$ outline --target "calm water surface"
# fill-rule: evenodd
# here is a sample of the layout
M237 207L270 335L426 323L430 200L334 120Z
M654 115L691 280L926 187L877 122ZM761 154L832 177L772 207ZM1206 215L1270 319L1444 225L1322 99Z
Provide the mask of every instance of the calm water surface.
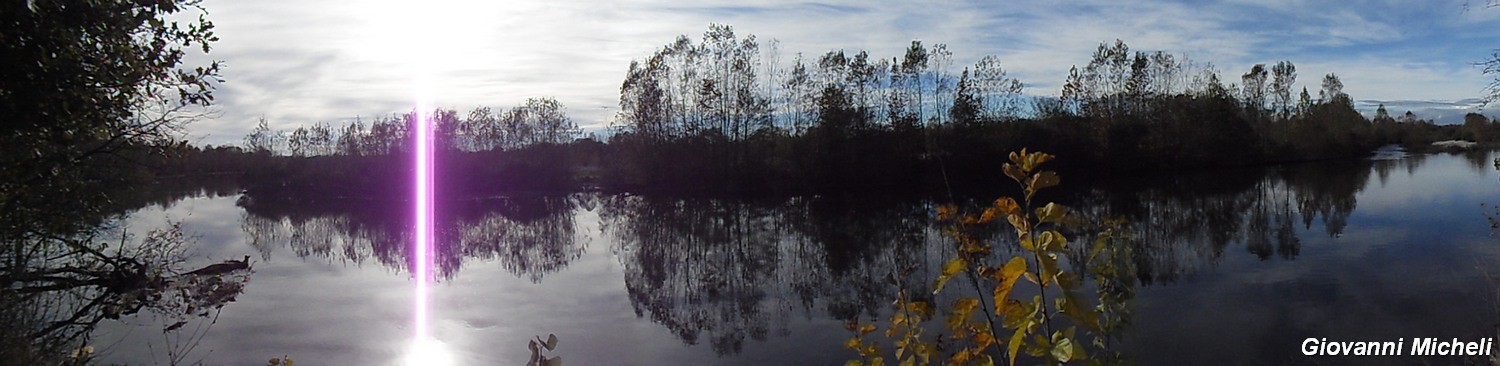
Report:
M433 332L463 365L520 364L528 359L527 340L554 332L562 340L556 353L573 365L736 364L842 364L854 354L842 348L846 320L883 321L898 290L891 276L900 268L916 269L902 281L927 290L940 262L954 254L931 220L932 203L851 201L816 197L769 201L702 200L580 194L566 197L517 197L447 203L439 208L440 283L432 290ZM1123 350L1140 364L1328 364L1352 360L1303 358L1297 348L1305 337L1381 341L1412 337L1469 338L1495 335L1497 286L1486 279L1486 272L1500 279L1500 239L1492 237L1482 204L1500 204L1500 181L1488 153L1462 155L1413 155L1371 160L1173 174L1090 183L1063 181L1074 190L1053 195L1086 216L1122 215L1131 221L1140 282L1132 327L1124 334ZM300 364L396 364L410 340L412 283L408 272L409 215L403 202L235 203L241 197L204 195L139 210L128 219L131 230L142 231L177 220L198 237L189 267L251 255L255 272L243 294L214 317L196 320L175 332L163 333L166 321L145 313L102 324L91 339L104 363L166 364L172 356L208 364L259 364L274 356L289 355ZM950 285L939 302L974 290ZM1445 365L1463 360L1441 357L1429 361ZM1352 361L1422 362L1415 358Z

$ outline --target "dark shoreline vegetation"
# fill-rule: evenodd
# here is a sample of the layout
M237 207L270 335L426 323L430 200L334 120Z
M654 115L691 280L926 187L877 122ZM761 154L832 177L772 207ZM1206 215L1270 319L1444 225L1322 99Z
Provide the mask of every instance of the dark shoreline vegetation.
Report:
M621 88L620 111L606 139L594 133L584 138L562 104L551 98L534 98L503 112L481 107L462 115L456 110L436 110L440 192L454 198L485 197L520 192L568 192L586 190L683 195L779 196L845 194L939 195L989 191L1001 185L1001 156L1024 147L1060 156L1053 168L1070 177L1087 178L1172 170L1232 167L1366 156L1379 145L1401 144L1411 151L1430 151L1432 141L1463 139L1490 145L1500 142L1500 124L1474 113L1461 125L1435 125L1410 113L1394 119L1381 107L1372 120L1357 113L1336 74L1325 75L1317 92L1293 90L1297 69L1289 60L1253 68L1226 86L1215 66L1162 52L1133 52L1122 41L1101 44L1088 63L1071 71L1059 98L1022 96L1023 82L1009 77L996 57L985 57L976 65L957 68L947 47L913 41L903 56L887 59L838 49L813 58L798 54L784 66L774 42L765 56L755 36L737 37L729 26L713 25L698 43L683 35L645 59L632 62ZM409 183L407 150L413 113L335 127L325 124L274 132L265 121L239 146L182 146L172 172L241 174L240 184L256 199L380 199L401 196Z

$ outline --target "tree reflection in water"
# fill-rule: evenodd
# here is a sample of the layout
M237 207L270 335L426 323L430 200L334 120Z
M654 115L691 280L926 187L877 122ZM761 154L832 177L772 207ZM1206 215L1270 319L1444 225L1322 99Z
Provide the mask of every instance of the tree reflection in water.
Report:
M862 313L875 314L895 287L886 276L899 266L909 266L925 259L926 218L921 206L904 210L874 209L816 199L797 198L775 202L755 202L697 199L658 199L636 196L615 196L606 199L600 216L624 271L626 286L636 313L669 328L687 344L697 344L705 334L714 350L722 355L740 352L745 339L764 340L773 331L787 335L790 314L800 309L808 317L820 309L837 318L848 319Z
M181 334L186 324L215 313L241 293L252 272L248 267L208 275L204 272L191 273L184 267L184 251L194 245L195 237L176 223L141 234L126 228L127 213L149 205L168 206L190 196L222 194L234 190L231 182L211 177L178 178L136 187L140 182L108 180L119 178L106 175L102 178L74 181L62 180L58 187L44 184L13 192L10 198L37 202L3 216L0 243L0 359L0 363L58 364L88 360L92 330L103 321L144 313L167 320L164 335L186 338L182 343L167 345L168 359L176 362L187 356L194 339L207 330L206 326L193 327L188 334ZM78 192L105 192L92 195Z
M601 216L614 252L622 263L627 290L638 315L663 325L690 345L705 339L720 355L740 352L745 339L763 340L772 332L785 334L789 316L799 312L810 318L820 311L835 319L880 318L902 283L914 294L928 294L938 259L950 256L931 219L930 205L922 201L854 202L820 198L796 198L773 202L615 196L605 197ZM1238 246L1261 259L1295 260L1302 248L1298 233L1318 220L1325 227L1324 235L1339 236L1356 204L1355 194L1366 187L1371 171L1420 164L1420 160L1304 164L1104 181L1059 197L1088 218L1096 219L1115 214L1128 220L1136 276L1144 284L1164 284L1219 263L1227 247ZM996 247L996 256L1011 254L1015 248ZM1015 246L1001 234L991 240Z
M881 200L801 197L772 200L684 198L576 193L568 196L521 196L475 201L449 201L438 217L437 271L450 279L467 259L494 260L508 272L537 283L583 256L591 236L577 228L578 215L597 212L603 240L620 263L629 299L637 315L663 326L687 344L707 343L717 354L741 353L747 341L791 334L794 318L882 319L903 284L912 295L929 297L940 259L954 256L932 217L933 202L916 199ZM1072 206L1083 217L1096 220L1113 214L1127 219L1132 266L1143 285L1167 284L1221 262L1227 248L1238 247L1262 260L1294 260L1300 255L1303 235L1340 235L1356 205L1356 194L1368 184L1373 171L1383 177L1398 169L1413 171L1423 158L1396 160L1331 162L1168 174L1094 182L1072 182L1050 199ZM242 230L265 258L278 248L288 247L295 255L361 264L371 261L396 269L407 268L410 230L404 204L373 202L296 204L247 201ZM1014 240L997 227L992 238L996 256L1015 254ZM1316 221L1325 228L1322 233L1306 233ZM950 298L912 298L943 304ZM973 289L945 292L964 295ZM1080 234L1078 243L1093 240Z
M451 278L461 267L465 259L497 260L510 273L538 282L546 275L557 272L582 255L587 247L587 239L581 239L575 229L575 209L590 206L595 197L579 193L571 196L518 196L484 200L444 201L435 219L434 269L440 278ZM408 207L400 202L366 201L343 201L312 204L258 200L245 196L239 204L245 207L241 227L249 243L269 259L275 250L284 247L300 258L320 258L359 265L372 260L389 268L404 270L411 264L411 227Z
M145 311L168 320L161 332L171 336L193 320L212 316L242 293L251 275L248 259L187 271L182 268L185 250L194 244L193 239L177 224L151 231L142 237L129 234L116 218L101 226L75 235L32 238L30 255L36 259L23 266L8 266L3 277L5 286L0 296L0 347L0 359L31 364L56 364L88 361L93 351L88 337L96 325L107 319L117 319ZM192 329L187 342L169 345L167 358L174 364L183 360L207 326Z

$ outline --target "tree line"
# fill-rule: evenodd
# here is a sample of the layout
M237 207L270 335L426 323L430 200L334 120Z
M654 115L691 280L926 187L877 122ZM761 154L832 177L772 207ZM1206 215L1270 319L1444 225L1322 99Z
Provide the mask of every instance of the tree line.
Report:
M943 192L957 187L994 185L1003 155L1024 147L1049 151L1063 157L1056 168L1084 176L1135 171L1235 166L1360 156L1383 144L1400 143L1418 149L1439 138L1493 139L1491 122L1476 114L1465 127L1439 126L1412 117L1371 121L1357 112L1336 73L1321 76L1317 90L1297 89L1298 72L1292 60L1254 65L1234 82L1212 65L1162 51L1134 51L1121 40L1099 44L1087 63L1071 69L1057 98L1023 95L1025 84L1009 75L997 56L985 56L973 65L955 65L951 48L914 41L897 57L885 58L862 51L833 50L812 58L798 53L784 66L775 41L764 55L755 36L738 37L729 26L713 25L697 42L685 35L630 65L620 91L620 108L609 143L613 158L604 175L610 185L632 189L680 191L758 191L812 193L873 190Z
M447 109L423 111L434 125L434 138L437 146L458 151L514 150L537 144L561 144L571 142L580 132L579 126L566 115L566 107L553 97L528 98L524 103L499 112L489 107L478 107L468 112L466 118L460 118L457 110ZM367 125L359 118L336 128L323 121L310 126L300 126L292 130L273 130L266 119L262 118L254 129L243 140L243 151L256 154L302 157L327 155L362 156L390 155L407 151L414 135L411 128L419 110L377 118Z
M535 97L509 109L476 108L463 115L453 109L432 110L438 144L464 186L458 193L492 193L505 187L539 190L573 190L585 186L615 190L683 193L794 194L843 192L940 193L995 185L1003 153L1025 147L1057 153L1057 170L1083 177L1138 171L1237 166L1360 156L1383 144L1401 144L1419 150L1438 140L1465 139L1488 142L1500 139L1500 127L1480 114L1469 115L1463 126L1438 126L1410 114L1394 119L1381 106L1372 120L1361 116L1336 73L1319 77L1316 91L1297 87L1298 71L1292 60L1255 65L1234 80L1212 64L1162 51L1138 51L1119 40L1099 44L1087 62L1070 70L1057 97L1025 95L1025 83L1009 75L998 56L983 56L973 65L956 65L949 46L912 41L900 56L887 58L864 51L832 50L813 57L798 53L786 58L774 40L764 49L755 35L738 36L730 26L714 24L697 40L684 35L629 65L620 88L619 110L604 139L584 137L559 100ZM367 172L388 171L394 180L405 160L373 158L407 152L415 111L334 127L325 123L274 132L264 119L240 146L202 149L206 153L270 156L250 170L252 185L285 186L290 176L304 176L309 187L340 165ZM227 155L199 161L235 160Z

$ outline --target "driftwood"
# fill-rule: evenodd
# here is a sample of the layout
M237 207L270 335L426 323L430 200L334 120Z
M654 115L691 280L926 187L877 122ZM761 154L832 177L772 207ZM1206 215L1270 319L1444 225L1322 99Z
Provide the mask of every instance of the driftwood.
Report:
M207 276L218 275L249 268L249 256L247 255L241 260L227 260L220 263L209 265L199 269L185 273L183 275L190 275Z

